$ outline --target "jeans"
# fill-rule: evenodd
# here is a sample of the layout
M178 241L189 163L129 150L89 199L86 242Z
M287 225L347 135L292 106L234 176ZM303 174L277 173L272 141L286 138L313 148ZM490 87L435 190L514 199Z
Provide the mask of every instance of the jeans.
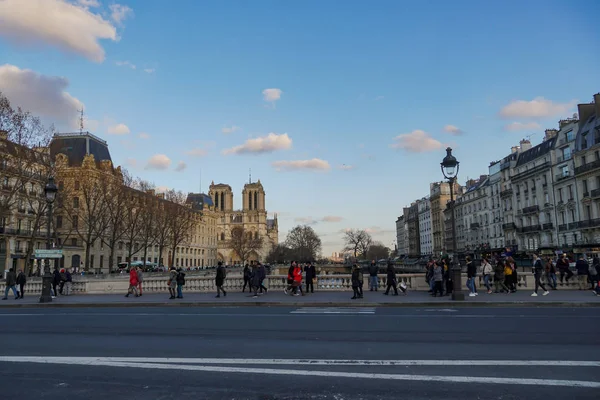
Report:
M537 295L538 289L540 287L546 292L547 290L543 284L541 282L541 273L537 273L534 275L535 279L535 287L534 291Z
M182 287L184 285L178 284L177 285L177 297L179 298L183 298Z
M579 275L577 276L579 289L582 290L588 289L587 288L587 284L588 276L587 274L585 275Z
M475 279L474 277L472 278L468 278L466 283L467 289L468 287L471 293L475 293L477 292L475 284Z
M5 289L4 299L8 297L9 290L12 289L13 293L15 297L15 298L19 297L17 293L17 290L16 285L11 285L13 286L7 286Z
M435 285L435 280L432 278L431 277L429 284L431 292L432 292L436 289L434 289Z
M370 289L377 290L378 288L378 277L376 276L371 276L369 277L370 281Z
M546 278L548 283L551 288L556 289L557 285L557 279L556 274L552 272L549 272L546 274Z
M489 274L485 274L487 275L484 275L484 284L488 290L488 291L492 291L491 290L490 278L491 278Z

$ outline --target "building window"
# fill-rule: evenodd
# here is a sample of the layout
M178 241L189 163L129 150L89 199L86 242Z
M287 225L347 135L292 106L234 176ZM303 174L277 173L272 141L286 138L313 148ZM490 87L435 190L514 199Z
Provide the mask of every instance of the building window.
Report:
M563 202L563 188L559 188L558 191L559 197L559 201L562 202Z
M573 200L573 187L572 185L568 185L568 188L569 200Z
M586 193L588 192L588 183L586 179L584 179L583 181L582 179L583 192Z
M75 190L79 190L80 189L80 185L79 181L75 181L74 184L74 188Z
M74 197L73 200L73 208L75 208L75 209L79 208L79 199L78 197Z
M565 161L570 159L571 157L571 148L569 147L567 147L562 150L562 161Z
M78 216L76 215L75 214L72 218L72 226L74 229L78 229Z
M77 239L75 238L71 238L71 245L73 246L77 246Z
M569 130L566 134L567 141L571 141L574 140L574 134L572 129L570 132Z

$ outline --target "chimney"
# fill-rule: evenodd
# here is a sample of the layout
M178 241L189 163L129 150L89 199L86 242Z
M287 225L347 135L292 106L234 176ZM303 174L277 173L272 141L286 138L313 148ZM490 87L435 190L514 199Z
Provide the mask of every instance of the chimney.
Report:
M526 151L532 148L531 143L529 140L523 139L520 142L520 147L521 151Z
M598 93L594 95L594 100L596 112L597 117L598 116L600 116L600 93Z
M511 149L511 154L514 154L519 152L520 148L519 146L512 146Z
M546 129L545 132L544 142L554 137L558 134L558 130L554 129Z

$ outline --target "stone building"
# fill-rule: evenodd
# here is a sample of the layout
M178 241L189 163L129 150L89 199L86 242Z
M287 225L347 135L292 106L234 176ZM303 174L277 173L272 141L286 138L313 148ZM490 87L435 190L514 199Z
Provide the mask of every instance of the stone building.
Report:
M408 233L407 250L407 255L412 258L419 258L421 254L420 243L421 243L420 239L419 222L418 204L414 201L410 206L404 208L404 218L406 222L406 228Z
M516 167L518 157L520 150L520 146L512 146L511 153L500 161L500 182L501 188L500 195L501 207L503 215L502 218L502 229L504 236L504 246L513 250L518 250L517 238L517 234L515 202L513 200L514 189L511 183L511 178Z
M504 247L504 235L502 227L503 217L500 192L501 192L501 161L497 161L491 163L488 169L488 182L486 187L488 203L489 225L489 249L495 251L501 251Z
M487 175L481 175L478 180L469 180L466 184L466 190L457 200L457 242L458 252L474 252L484 250L488 246L489 230L489 226L488 206L486 188L488 180Z
M445 238L446 234L445 218L444 214L447 204L450 200L450 184L447 182L435 182L430 184L430 197L429 197L431 205L432 239L433 240L432 253L437 256L444 252L446 248ZM459 184L455 182L453 192L455 198L461 195L461 188Z
M401 216L396 219L396 235L397 251L397 255L401 257L407 255L407 250L408 232L404 215Z
M88 259L88 271L98 273L107 273L110 267L114 270L119 263L143 261L158 265L170 266L172 258L174 267L202 267L215 265L217 252L216 231L216 215L210 204L204 204L201 209L165 200L162 194L156 195L153 190L143 191L123 187L123 175L120 167L113 167L107 142L87 132L55 135L50 145L50 155L55 161L57 182L59 191L54 222L54 246L63 250L63 258L60 265L82 271L85 266L84 260ZM111 225L107 221L108 206L106 202L117 195L117 190L125 190L127 205L138 209L146 205L152 205L163 211L169 207L175 207L178 212L190 219L189 230L182 234L183 239L172 255L169 243L160 249L154 232L155 226L168 223L157 216L151 228L151 233L144 245L141 234L130 241L123 234L113 246L114 257L113 265L109 267ZM102 230L95 241L86 240L87 231ZM138 232L147 232L140 223ZM92 223L99 225L89 230ZM101 197L97 192L104 192ZM157 215L165 215L159 211Z
M431 204L428 196L417 201L418 207L419 228L420 246L420 256L433 256L433 241L432 234L431 211Z
M278 223L276 213L273 219L269 219L266 208L265 191L259 179L258 182L245 184L242 193L242 209L234 209L234 199L233 191L230 185L221 183L217 184L211 183L208 194L214 203L217 214L217 232L216 236L218 245L218 260L230 264L235 264L241 261L238 255L230 249L228 244L231 239L232 230L239 227L255 238L263 238L263 249L250 255L248 261L264 260L271 249L278 244Z

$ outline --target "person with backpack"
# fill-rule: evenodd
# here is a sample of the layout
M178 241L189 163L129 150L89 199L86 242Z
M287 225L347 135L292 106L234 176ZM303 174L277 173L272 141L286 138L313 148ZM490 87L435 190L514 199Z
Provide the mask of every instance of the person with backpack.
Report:
M542 288L544 291L543 295L545 296L549 294L549 292L541 282L541 277L545 270L544 266L541 260L538 255L539 254L534 253L533 258L533 268L535 283L534 293L531 294L532 297L538 297L538 288Z
M218 264L216 271L216 275L215 282L217 289L217 293L216 298L220 298L220 293L223 292L223 296L226 297L226 292L223 288L224 283L226 278L226 270L221 261L219 261Z
M177 285L177 298L182 299L183 297L182 289L185 284L185 275L186 275L180 267L177 271L176 281Z
M19 273L16 278L16 283L19 287L19 289L17 293L18 297L18 298L23 299L24 297L24 287L26 283L26 276L23 271L24 270L19 270Z
M487 289L487 293L490 294L492 293L491 285L491 281L494 273L494 270L492 266L489 262L486 256L483 259L482 274L484 278L484 285L485 285Z
M372 260L371 264L369 267L369 281L370 291L377 291L378 289L378 273L379 269L377 264L375 260Z
M11 289L15 297L15 300L20 298L18 297L20 297L17 292L16 283L16 275L13 268L10 268L7 274L6 273L5 286L5 291L4 296L1 300L7 300L9 291Z
M176 267L171 266L169 270L169 279L167 283L167 285L169 289L170 297L169 299L174 299L176 298L177 278L177 272L175 268Z
M475 283L475 279L477 272L477 268L472 261L471 257L467 255L466 259L467 269L467 280L466 285L469 289L470 291L469 295L470 297L474 297L478 295L477 292Z

